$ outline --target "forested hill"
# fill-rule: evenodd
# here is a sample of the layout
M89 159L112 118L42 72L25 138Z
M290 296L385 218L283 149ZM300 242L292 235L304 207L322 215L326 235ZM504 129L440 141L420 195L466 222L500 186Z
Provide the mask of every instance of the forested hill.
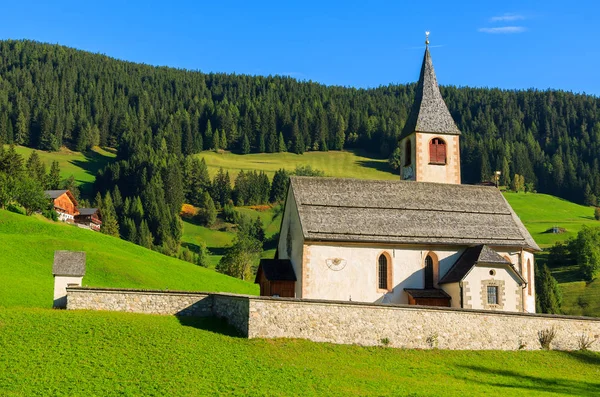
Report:
M138 141L150 144L158 151L166 148L171 155L190 154L206 149L220 148L245 152L272 152L284 150L300 153L309 150L331 150L365 148L386 157L393 152L412 102L415 85L392 85L371 89L330 87L310 82L300 82L288 77L267 77L205 73L131 63L64 47L27 41L0 41L0 140L48 150L57 150L62 144L80 151L98 144L119 148L119 158L128 158ZM502 170L505 184L515 174L525 175L525 182L533 182L538 190L588 204L596 204L596 197L600 197L600 98L559 91L519 91L442 87L442 94L463 135L461 143L463 181L468 183L490 178L494 170ZM415 65L415 79L419 76Z

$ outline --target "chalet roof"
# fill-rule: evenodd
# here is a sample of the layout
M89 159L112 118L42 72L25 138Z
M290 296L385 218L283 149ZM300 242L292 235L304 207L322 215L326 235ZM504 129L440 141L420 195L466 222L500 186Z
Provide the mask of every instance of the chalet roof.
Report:
M290 187L297 203L301 226L305 240L421 244L468 245L484 244L519 247L534 250L540 249L498 189L492 187L405 181L392 181L305 177L290 177Z
M401 134L400 139L401 139L415 132L424 132L456 135L460 135L460 131L456 125L440 93L434 69L428 47L427 46L424 56L419 79L415 93L415 97L412 109Z
M451 297L444 291L440 289L413 289L405 288L404 290L407 294L416 299L421 298L444 299L450 299Z
M462 281L472 267L478 264L499 265L509 267L514 272L518 274L510 262L498 254L497 252L485 245L479 245L466 249L461 256L453 266L442 278L439 282L439 284L458 282ZM523 278L519 275L521 279Z
M53 275L58 276L81 276L85 275L86 253L81 251L70 251L56 250L54 256L53 271Z
M259 267L255 281L255 283L259 283L259 273L262 271L264 274L266 279L270 281L296 281L297 279L290 260L288 259L261 259L260 262Z
M99 210L96 208L79 208L78 211L79 211L79 215L86 216L92 215L96 213Z
M63 194L67 192L69 190L46 190L45 193L48 196L52 199L55 199L59 197Z

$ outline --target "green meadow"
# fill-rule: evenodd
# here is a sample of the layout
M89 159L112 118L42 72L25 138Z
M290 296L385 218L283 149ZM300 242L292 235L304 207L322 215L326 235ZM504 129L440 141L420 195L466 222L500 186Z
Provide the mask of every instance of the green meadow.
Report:
M335 177L344 177L364 179L396 179L400 177L392 173L388 165L387 159L376 158L366 153L358 151L354 152L348 151L308 152L301 155L290 153L265 153L244 155L227 152L204 151L196 156L205 159L208 166L211 177L221 168L228 171L233 181L235 177L241 170L248 171L264 171L270 178L278 170L282 168L292 171L298 166L307 166L324 171L326 176Z
M253 284L223 275L196 265L163 255L120 239L67 224L50 222L43 218L29 217L0 210L0 292L0 306L51 307L53 294L52 262L55 250L81 250L86 252L87 268L84 285L95 286L156 289L212 291L225 291L250 294L258 294L258 288Z
M599 369L600 354L585 352L531 351L467 351L413 350L337 345L290 339L249 340L238 337L233 330L219 320L109 312L63 311L47 309L0 309L0 396L88 396L92 395L113 396L175 396L247 395L252 396L445 396L490 395L515 396L597 395L600 391Z
M113 151L96 147L88 153L74 152L64 147L56 152L37 151L41 159L46 165L48 171L53 161L58 161L60 168L62 178L65 179L73 175L84 195L91 195L97 171L103 168L109 162L115 158ZM19 146L15 147L16 152L23 156L24 160L27 160L33 150L27 147ZM4 149L8 148L7 144Z

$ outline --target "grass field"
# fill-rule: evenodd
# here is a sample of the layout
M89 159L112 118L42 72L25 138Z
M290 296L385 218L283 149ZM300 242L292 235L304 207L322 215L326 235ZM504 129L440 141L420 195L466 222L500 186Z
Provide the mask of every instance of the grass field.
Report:
M53 161L58 161L61 172L61 177L65 179L73 175L84 195L91 196L93 185L97 171L102 168L115 157L115 153L96 147L91 151L87 153L75 152L63 147L60 151L54 152L48 152L37 150L41 160L45 163L48 172ZM15 147L16 152L22 155L25 161L28 159L33 149L20 146ZM9 148L6 144L4 148Z
M224 291L255 294L259 291L255 285L214 272L180 260L174 259L125 241L73 226L20 215L0 210L0 294L0 306L14 306L51 307L53 294L52 262L55 250L82 250L86 252L87 260L87 271L84 281L84 285L94 286L211 291Z
M243 155L226 152L206 151L196 155L206 160L211 178L222 167L225 171L229 171L232 181L240 170L249 171L265 171L271 178L277 170L284 168L292 172L299 165L305 166L309 165L314 168L324 171L326 176L337 177L344 177L364 179L396 179L400 177L392 173L386 159L375 158L366 153L360 152L339 151L319 152L307 152L301 155L290 153L267 153Z
M600 355L596 353L540 351L465 351L411 350L322 344L299 340L249 340L236 337L233 331L218 320L182 318L109 312L61 311L46 309L0 309L0 394L4 396L26 396L41 395L64 396L112 395L187 396L207 395L312 396L390 395L431 396L497 395L510 396L537 395L597 395L600 391Z

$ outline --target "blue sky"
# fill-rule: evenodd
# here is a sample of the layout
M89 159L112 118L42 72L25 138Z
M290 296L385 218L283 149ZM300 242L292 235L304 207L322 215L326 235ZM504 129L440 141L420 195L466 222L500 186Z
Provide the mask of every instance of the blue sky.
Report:
M99 53L125 60L204 71L266 75L281 74L331 85L366 87L411 82L417 79L424 46L424 30L431 31L431 52L440 84L518 89L534 87L540 89L552 88L600 95L600 81L597 71L600 60L600 2L588 1L399 1L218 1L69 1L41 2L23 0L2 4L0 16L0 39L28 39L59 44Z

